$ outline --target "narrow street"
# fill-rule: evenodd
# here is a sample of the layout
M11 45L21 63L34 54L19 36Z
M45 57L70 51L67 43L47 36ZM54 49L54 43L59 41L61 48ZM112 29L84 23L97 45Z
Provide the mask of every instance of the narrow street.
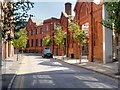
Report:
M70 65L57 60L51 59L47 59L43 58L37 54L30 54L28 55L27 55L21 64L21 68L20 66L19 71L17 74L17 77L16 77L12 86L12 88L116 88L118 87L118 83L117 80L115 80L109 77L93 72L79 67Z

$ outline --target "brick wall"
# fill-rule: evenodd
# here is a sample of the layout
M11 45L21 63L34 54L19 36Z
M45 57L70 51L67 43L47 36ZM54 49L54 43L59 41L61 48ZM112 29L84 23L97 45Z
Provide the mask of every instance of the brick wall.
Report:
M29 48L26 49L27 52L40 52L40 54L45 47L46 46L43 46L42 42L43 38L47 35L50 35L52 43L50 47L51 51L54 53L58 52L56 50L57 46L53 45L54 43L54 39L53 41L54 37L54 34L55 30L54 29L55 25L59 23L59 19L55 18L53 18L47 19L42 22L44 23L38 26L34 23L33 22L31 18L30 17L26 26L28 34L29 33L28 37L29 43ZM32 36L32 30L34 30L34 34ZM33 43L33 47L32 44L32 38L34 42ZM36 44L37 42L37 46Z
M73 19L77 21L77 19L80 23L79 24L82 30L82 25L87 22L89 23L89 36L88 51L88 58L91 62L92 61L92 57L93 55L93 60L96 61L102 62L103 58L103 48L102 44L103 40L102 25L99 23L102 19L102 4L97 5L93 3L92 4L89 2L90 3L86 2L77 2L75 8L74 7L75 14L75 18ZM77 45L76 47L74 46L75 47L74 49L75 57L78 58L79 54L77 53L81 51L77 51Z

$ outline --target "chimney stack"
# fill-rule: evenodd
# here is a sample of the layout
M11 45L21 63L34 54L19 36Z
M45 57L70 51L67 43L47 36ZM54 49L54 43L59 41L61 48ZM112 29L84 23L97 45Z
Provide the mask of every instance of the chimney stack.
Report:
M66 15L71 15L71 6L72 4L68 2L66 3L65 4L65 12L68 14Z

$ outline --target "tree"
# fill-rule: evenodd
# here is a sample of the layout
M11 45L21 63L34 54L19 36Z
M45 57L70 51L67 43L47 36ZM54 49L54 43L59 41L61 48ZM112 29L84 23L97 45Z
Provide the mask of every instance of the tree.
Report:
M2 9L1 9L3 13L2 19L3 27L2 33L2 37L7 40L11 40L14 38L11 38L8 32L12 30L10 29L14 29L15 37L16 39L17 34L16 36L16 31L17 33L20 29L25 27L24 21L25 22L27 18L28 17L33 15L31 15L27 14L27 11L31 9L32 8L33 8L34 3L33 3L29 1L21 0L16 1L18 2L12 2L4 1L2 4ZM6 35L8 35L8 38L6 38Z
M56 45L60 46L60 44L63 48L63 55L64 53L65 41L66 36L66 32L62 30L62 27L60 25L55 28L56 32L55 33L54 40L56 44Z
M17 39L13 39L12 42L13 46L17 49L17 59L18 61L18 56L19 50L22 50L23 53L23 49L26 48L27 40L27 32L25 27L24 29L20 29L19 33L18 31Z
M70 35L72 42L72 46L71 55L73 54L73 49L74 41L74 37L73 37L75 30L77 30L79 27L78 22L74 23L70 17L69 16L68 22L69 20L69 24L68 29L70 33ZM71 57L72 57L73 56L71 56Z
M51 39L49 35L47 35L47 36L43 38L43 42L42 42L44 46L49 47L51 43Z
M112 31L113 29L116 35L118 34L118 42L117 40L118 44L118 45L120 49L120 41L119 43L120 35L120 0L117 0L117 2L105 2L104 4L106 8L107 14L107 19L104 20L100 23L102 24L106 27L111 29ZM118 70L118 74L120 74L120 50L117 51L119 51L118 58L119 62L118 67L119 65Z
M13 4L14 9L13 7L14 13L14 23L15 27L14 28L16 32L20 30L20 29L25 27L25 23L27 18L29 17L33 17L33 15L27 13L27 11L28 11L32 8L34 7L34 3L29 1L30 0L24 1L26 0L19 0Z
M84 31L83 31L79 29L77 30L76 30L73 37L74 37L75 41L75 43L78 43L76 44L80 46L81 44L80 51L80 62L78 63L81 63L82 50L82 45L86 43L88 39L89 38L85 35Z
M70 32L72 32L72 38L74 39L72 39L76 44L80 46L81 44L80 51L80 62L78 63L82 63L81 62L82 48L82 44L87 43L85 42L89 39L88 38L82 29L81 31L80 28L78 24L78 22L74 22L72 21L70 22L69 23L69 27L68 27ZM72 48L73 48L73 47L72 46Z

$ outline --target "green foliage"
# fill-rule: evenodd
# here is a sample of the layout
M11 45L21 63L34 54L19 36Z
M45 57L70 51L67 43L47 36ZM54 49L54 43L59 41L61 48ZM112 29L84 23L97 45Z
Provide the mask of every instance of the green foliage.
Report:
M32 16L34 16L30 14L30 15L26 12L28 11L32 8L34 7L34 3L29 1L30 0L24 1L26 0L18 0L18 1L13 3L14 17L14 19L15 31L19 31L20 29L25 27L25 23L27 18Z
M119 34L120 34L120 0L117 1L119 2L105 2L104 4L108 13L107 20L103 20L102 23L104 26L111 29L112 27L112 23L114 23L115 32Z
M2 20L3 25L2 36L4 38L6 38L6 33L9 31L14 30L14 33L18 32L19 30L25 27L25 23L27 18L28 17L33 15L30 15L26 12L29 10L32 8L33 8L34 3L33 3L29 1L21 0L16 1L18 2L14 2L4 1L1 7L3 9L1 9L4 14L3 13ZM9 36L8 34L8 39L11 40L13 39L9 37ZM15 33L15 39L17 35Z
M3 19L1 19L2 21L3 26L1 27L3 27L2 32L2 38L6 39L6 32L8 36L9 40L13 39L9 37L10 35L10 33L7 33L9 31L12 31L10 30L14 28L13 23L13 17L12 19L13 15L13 10L12 6L13 8L12 4L14 3L10 2L3 2L1 9L4 14L3 14L1 18ZM8 42L8 39L7 40Z
M106 20L102 20L100 23L106 27L111 29L112 31L112 22L108 19L104 19Z
M86 43L86 42L88 39L89 38L85 35L84 31L83 31L79 29L77 30L76 30L74 34L73 35L73 36L75 40L78 45Z
M47 47L49 47L51 43L51 39L49 35L47 35L47 36L43 38L43 45Z
M54 29L56 30L54 38L56 44L59 45L61 44L64 45L65 41L64 37L65 39L66 37L66 32L62 30L62 27L60 26L58 26Z
M74 31L79 30L80 26L79 28L78 22L71 22L70 21L69 26L68 28L70 32L76 32Z
M18 34L18 38L16 39L11 40L14 42L12 43L14 47L18 49L22 49L26 47L27 41L27 33L26 28L22 29L18 32L17 36Z
M87 42L86 41L88 40L88 37L85 35L84 31L80 30L80 26L79 28L78 22L70 22L69 25L68 30L69 28L69 30L72 34L72 36L76 44L77 43L78 45L82 44Z

